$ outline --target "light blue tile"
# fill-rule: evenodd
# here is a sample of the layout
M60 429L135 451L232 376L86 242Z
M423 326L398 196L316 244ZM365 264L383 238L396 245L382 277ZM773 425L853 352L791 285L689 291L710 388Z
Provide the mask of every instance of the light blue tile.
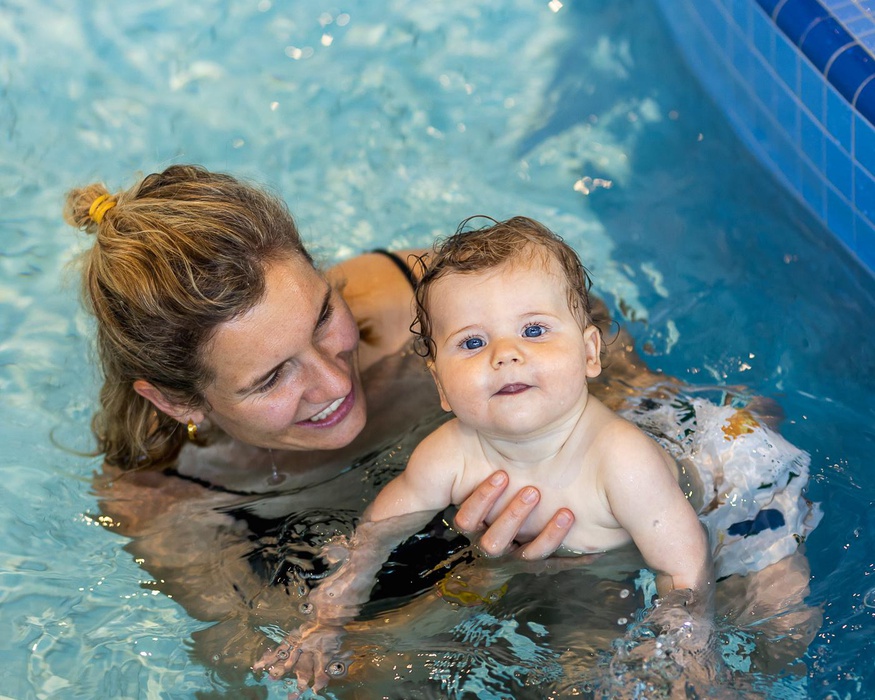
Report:
M824 138L826 166L825 170L827 181L849 201L853 201L853 165L849 154L830 138Z
M771 63L773 59L773 33L777 30L774 24L761 12L757 12L752 14L752 42L758 53Z
M841 3L834 5L828 3L824 3L834 17L847 26L847 23L860 17L860 9L853 5L846 3Z
M846 100L830 86L826 91L826 124L827 130L843 147L847 152L851 153L853 114L853 110Z
M798 94L798 82L799 84L798 64L800 59L797 48L791 44L782 33L778 33L775 37L774 67L781 80L792 90Z
M770 112L775 109L775 99L774 94L778 87L772 72L768 69L768 65L764 57L754 54L754 63L753 88L758 99L765 109Z
M869 172L862 168L857 166L854 173L854 204L857 210L872 221L875 221L875 181Z
M828 227L849 249L854 250L855 244L855 218L852 203L831 187L827 186L826 221Z
M750 84L752 81L754 73L754 57L745 37L740 37L736 35L737 41L733 41L732 50L732 64L743 81Z
M722 8L716 5L714 0L697 0L699 1L690 5L697 11L713 40L718 47L724 47L728 44L729 30L726 17Z
M854 117L854 149L853 156L855 160L870 173L875 174L875 127L857 113Z
M825 220L825 186L820 172L810 167L807 163L803 162L800 169L801 173L801 193L803 198L809 205L812 210L821 220Z
M765 140L762 146L775 167L784 177L792 188L798 191L801 186L801 158L796 144L788 135L782 125L777 124L770 120L765 120L761 127Z
M799 140L799 118L800 108L795 96L783 85L775 85L774 106L774 111L776 119L782 126L786 132L796 144Z
M821 173L824 169L824 137L821 124L811 119L806 113L802 112L800 115L800 144L802 151L808 158L812 165Z
M855 218L855 238L856 240L855 251L861 262L869 267L870 270L875 270L875 225L864 217L857 215Z
M860 17L856 19L843 22L844 25L853 36L858 36L863 35L875 29L875 24L871 17Z
M730 0L730 5L732 17L735 24L743 33L748 34L750 30L751 17L751 13L754 2L751 0Z
M816 71L807 59L801 58L799 62L800 78L800 98L808 109L819 121L823 122L825 118L825 80L821 73Z

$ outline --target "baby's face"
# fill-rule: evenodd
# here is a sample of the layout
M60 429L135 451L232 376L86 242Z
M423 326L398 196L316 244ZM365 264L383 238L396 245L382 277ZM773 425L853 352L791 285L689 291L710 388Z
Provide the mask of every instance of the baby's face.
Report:
M594 325L583 330L569 308L566 282L556 261L546 264L537 257L531 262L516 261L496 269L472 274L450 274L436 282L428 294L435 354L432 370L445 410L452 410L461 421L486 434L514 437L533 436L569 421L576 421L587 402L587 379L600 373L600 337Z

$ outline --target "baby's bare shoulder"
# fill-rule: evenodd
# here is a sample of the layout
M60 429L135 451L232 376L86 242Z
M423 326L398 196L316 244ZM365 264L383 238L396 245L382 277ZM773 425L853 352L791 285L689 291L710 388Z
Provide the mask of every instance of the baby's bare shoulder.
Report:
M601 448L600 452L603 457L600 461L602 469L606 471L620 470L625 477L635 476L640 477L652 472L666 470L677 479L677 466L673 458L652 438L631 422L614 414L614 418L603 425L598 438Z

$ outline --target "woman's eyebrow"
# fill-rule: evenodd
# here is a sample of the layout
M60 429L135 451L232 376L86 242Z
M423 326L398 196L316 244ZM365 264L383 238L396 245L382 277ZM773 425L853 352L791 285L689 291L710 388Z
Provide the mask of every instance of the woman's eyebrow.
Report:
M243 396L249 394L260 386L265 382L288 361L289 358L284 359L248 384L235 392L239 396ZM324 296L313 332L329 320L333 312L333 307L331 300L333 290L329 284Z

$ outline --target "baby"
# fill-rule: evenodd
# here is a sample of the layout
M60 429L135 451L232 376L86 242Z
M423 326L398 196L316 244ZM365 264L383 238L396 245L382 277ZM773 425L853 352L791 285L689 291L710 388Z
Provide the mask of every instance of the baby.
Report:
M456 416L428 436L414 451L405 470L384 488L366 512L346 565L315 591L317 620L334 627L352 615L337 614L337 606L361 604L373 582L372 577L398 540L399 529L408 535L423 521L411 514L435 512L462 501L499 469L509 476L509 486L486 520L489 524L523 486L535 486L542 498L517 537L522 542L538 536L557 509L568 508L576 517L563 545L573 553L597 553L634 543L656 576L660 596L676 589L692 589L694 596L707 590L711 582L711 561L706 533L679 485L677 464L654 440L589 395L587 381L601 372L602 336L591 320L588 276L575 252L562 239L534 220L517 217L479 230L458 232L439 245L416 290L418 340L439 392L442 407ZM280 676L297 661L287 653L281 664L260 663ZM391 536L376 534L388 519L401 524ZM307 650L307 630L291 651L299 655ZM327 653L324 636L314 645Z

